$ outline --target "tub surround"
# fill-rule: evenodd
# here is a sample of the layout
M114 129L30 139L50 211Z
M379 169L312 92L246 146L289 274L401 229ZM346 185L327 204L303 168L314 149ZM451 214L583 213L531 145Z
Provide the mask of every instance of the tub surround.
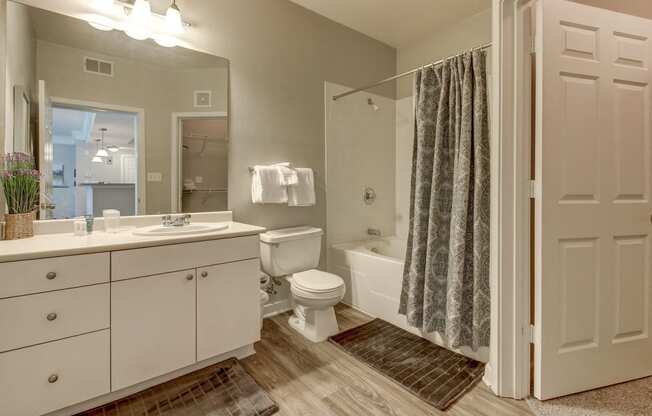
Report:
M16 416L42 414L65 415L77 413L117 399L230 357L242 358L254 353L253 343L260 339L259 312L259 234L263 228L231 221L231 212L192 215L199 222L228 222L229 229L198 235L142 237L131 234L134 227L152 225L153 217L130 218L125 221L130 228L115 234L98 231L80 238L68 232L59 232L71 226L69 221L39 222L39 234L30 239L0 242L0 331L3 335L0 345L0 400L6 413ZM101 220L94 225L101 228Z

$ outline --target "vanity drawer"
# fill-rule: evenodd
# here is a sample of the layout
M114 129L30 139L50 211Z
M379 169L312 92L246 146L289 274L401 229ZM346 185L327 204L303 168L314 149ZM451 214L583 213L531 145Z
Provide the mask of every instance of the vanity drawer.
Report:
M110 343L109 330L101 331L0 354L0 391L1 415L30 416L40 415L78 403L110 392Z
M79 255L21 261L14 262L0 263L0 298L9 297L100 283L109 282L109 267L110 257L109 253L96 253L98 254Z
M109 283L97 285L18 297L0 300L0 352L64 338L110 327L110 288Z
M158 274L235 261L259 258L259 236L249 236L197 242L177 244L111 252L112 270L111 279L115 281L130 278Z

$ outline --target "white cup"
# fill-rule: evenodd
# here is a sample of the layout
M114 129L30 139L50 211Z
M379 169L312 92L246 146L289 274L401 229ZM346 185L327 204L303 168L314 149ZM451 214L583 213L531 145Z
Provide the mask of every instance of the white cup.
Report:
M74 235L79 236L83 236L87 235L86 221L84 220L75 220L73 223L74 231Z

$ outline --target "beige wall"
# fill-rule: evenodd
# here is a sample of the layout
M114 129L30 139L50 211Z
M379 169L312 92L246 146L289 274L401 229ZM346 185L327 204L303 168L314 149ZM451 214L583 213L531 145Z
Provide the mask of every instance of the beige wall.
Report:
M652 19L652 0L570 0L573 1L591 6L607 9L618 12L642 17Z
M181 40L196 49L230 59L230 126L229 201L236 220L266 226L270 228L300 224L325 227L326 211L323 182L324 162L324 81L330 81L345 85L359 85L395 74L397 53L395 49L307 10L287 0L222 0L186 2L182 11L185 19L194 24ZM297 165L312 166L318 173L319 189L316 207L295 209L284 206L253 205L250 200L250 177L248 166L288 159ZM73 13L73 7L61 2L31 0L48 8ZM151 3L155 10L165 10L169 1L155 0ZM394 86L388 85L381 91L388 96L394 96Z
M0 152L2 154L6 153L5 144L6 125L5 122L6 100L2 99L1 97L6 97L5 90L6 92L6 18L7 8L6 0L0 0ZM4 221L5 203L4 194L0 191L0 221ZM0 239L3 239L2 231L0 226Z
M21 86L27 89L33 101L37 94L35 67L36 57L36 43L31 20L28 13L28 7L17 3L9 2L7 6L7 50L6 73L6 112L5 117L9 121L6 125L6 133L7 141L5 145L5 151L13 151L13 128L14 86Z
M266 226L270 228L304 224L325 228L326 210L324 186L325 156L324 129L324 80L354 86L392 75L395 70L395 49L320 16L286 0L224 0L188 3L183 12L188 20L196 23L197 29L188 33L186 39L197 48L228 58L230 62L230 131L229 192L230 204L235 220ZM268 163L287 160L298 166L312 167L317 173L317 205L309 208L292 208L282 205L253 205L250 200L250 177L248 166ZM385 93L393 95L393 86L387 86Z
M491 8L487 10L438 30L434 30L431 35L406 47L400 48L397 52L397 74L461 52L480 45L491 42ZM398 84L398 91L397 98L403 98L412 95L412 77L404 77ZM488 1L487 8L491 5Z
M149 214L170 212L171 113L178 112L227 111L228 68L197 69L180 71L149 65L144 63L55 44L38 40L37 71L39 79L45 80L50 96L141 108L145 110L146 166L148 172L161 172L163 180L159 182L150 182L146 184L147 197L146 206ZM84 72L82 64L84 56L90 56L114 62L114 77L100 76ZM212 98L213 108L193 108L193 90L213 90Z

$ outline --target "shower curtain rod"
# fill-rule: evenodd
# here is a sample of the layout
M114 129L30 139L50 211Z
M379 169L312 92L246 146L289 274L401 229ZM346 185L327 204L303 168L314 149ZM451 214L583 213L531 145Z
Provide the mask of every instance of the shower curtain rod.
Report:
M453 55L446 58L440 60L433 63L418 67L413 69L376 82L374 83L339 94L332 97L333 101L335 101L346 96L362 91L399 79L417 72L422 69L442 64L445 60L458 55ZM491 42L486 44L473 48L472 47L469 51L486 49L492 46Z

